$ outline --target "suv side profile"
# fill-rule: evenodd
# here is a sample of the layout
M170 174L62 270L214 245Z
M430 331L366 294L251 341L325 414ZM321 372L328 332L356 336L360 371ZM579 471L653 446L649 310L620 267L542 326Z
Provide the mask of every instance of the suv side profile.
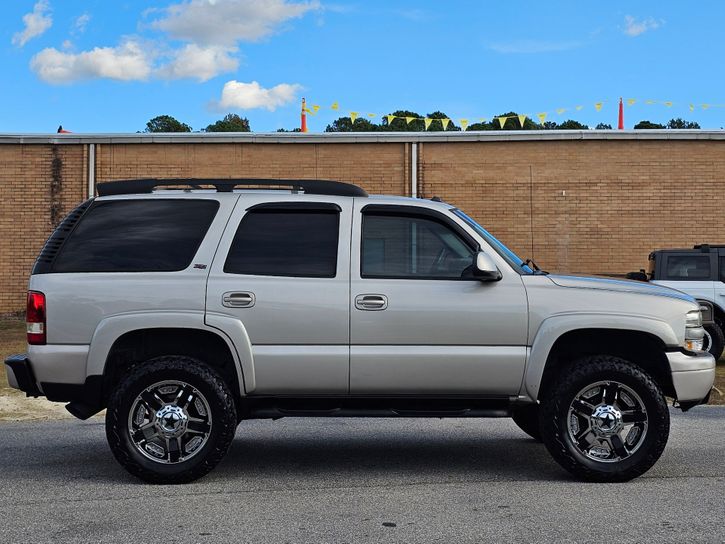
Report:
M314 416L393 417L511 417L529 436L542 441L555 459L572 474L590 481L626 481L646 472L660 457L669 436L669 414L665 396L673 397L684 411L707 401L713 383L715 360L702 349L703 330L699 306L691 296L647 283L552 275L531 267L463 212L441 201L370 195L356 185L320 180L148 180L100 183L97 197L80 205L55 229L38 257L29 282L27 315L28 353L5 359L9 383L29 395L67 403L68 410L82 420L106 408L106 436L115 458L132 474L153 483L183 483L206 475L225 456L239 423L246 419Z

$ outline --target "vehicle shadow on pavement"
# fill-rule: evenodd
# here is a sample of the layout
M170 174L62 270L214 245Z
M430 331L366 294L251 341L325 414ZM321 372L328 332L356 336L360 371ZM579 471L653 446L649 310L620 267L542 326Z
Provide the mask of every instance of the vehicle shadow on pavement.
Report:
M330 431L330 422L320 424L320 433L315 432L317 425L307 422L296 429L293 423L275 431L273 423L269 422L267 432L245 432L245 423L241 423L228 455L213 474L222 477L274 475L275 479L303 477L308 478L358 480L368 483L378 478L387 480L399 478L409 482L417 480L542 480L571 480L570 476L553 461L544 446L514 428L503 436L498 432L487 434L485 429L470 424L446 423L426 426L419 421L389 420L377 429L374 420L368 420L362 430L359 422L349 425L339 421L339 432ZM266 423L255 423L257 427Z

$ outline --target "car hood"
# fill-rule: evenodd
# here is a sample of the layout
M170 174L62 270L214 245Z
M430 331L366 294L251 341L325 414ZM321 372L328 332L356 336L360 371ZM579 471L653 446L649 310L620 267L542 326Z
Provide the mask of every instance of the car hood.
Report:
M553 275L547 276L551 281L560 287L604 290L620 292L628 292L639 294L670 297L691 302L695 302L694 298L686 294L676 290L665 287L639 281L629 280L622 280L602 277Z

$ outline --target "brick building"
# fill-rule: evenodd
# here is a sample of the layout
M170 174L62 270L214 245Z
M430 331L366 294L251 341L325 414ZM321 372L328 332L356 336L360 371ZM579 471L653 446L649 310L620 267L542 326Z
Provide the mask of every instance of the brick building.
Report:
M424 197L438 196L464 209L522 256L533 256L545 270L575 273L619 274L645 266L647 254L653 248L725 242L725 131L521 131L509 132L342 134L11 135L0 136L0 314L23 309L27 278L35 258L56 221L94 191L95 184L111 180L145 177L235 177L336 179L361 185L369 192Z

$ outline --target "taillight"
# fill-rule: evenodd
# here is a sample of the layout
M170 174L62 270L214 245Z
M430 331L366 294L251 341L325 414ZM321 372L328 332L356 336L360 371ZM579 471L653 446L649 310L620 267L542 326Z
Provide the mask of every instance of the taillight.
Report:
M28 344L35 345L46 345L46 317L45 296L43 293L35 291L29 291L27 297L26 319L27 337Z

